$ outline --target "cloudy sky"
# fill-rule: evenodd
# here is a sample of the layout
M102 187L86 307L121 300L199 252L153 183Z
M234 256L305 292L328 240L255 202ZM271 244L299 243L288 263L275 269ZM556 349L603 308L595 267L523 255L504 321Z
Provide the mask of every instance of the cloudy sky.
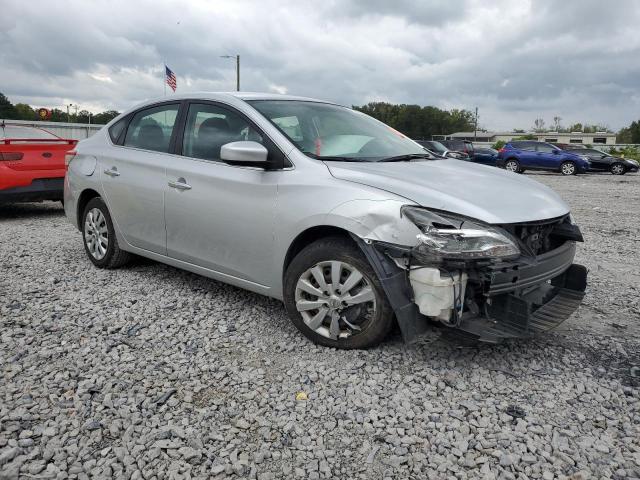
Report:
M616 130L640 118L640 0L597 1L593 0L342 0L286 1L264 0L188 1L142 0L112 1L90 0L49 1L1 0L0 47L0 90L14 102L61 108L69 102L94 111L126 108L139 101L163 95L163 61L178 75L178 92L204 90L218 91L235 90L235 63L219 56L240 53L242 90L269 91L317 97L352 106L378 100L453 108L479 109L481 126L490 129L530 128L538 116L551 123L554 116L561 116L564 126L574 122L603 123Z

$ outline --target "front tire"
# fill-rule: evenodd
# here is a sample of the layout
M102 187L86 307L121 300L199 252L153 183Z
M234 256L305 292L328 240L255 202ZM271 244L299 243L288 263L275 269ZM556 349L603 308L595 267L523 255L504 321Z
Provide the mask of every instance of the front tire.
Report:
M577 171L577 167L576 167L575 163L568 161L562 163L560 167L560 171L563 175L567 176L572 175L576 175Z
M131 259L131 254L125 251L120 249L116 237L111 217L106 205L100 197L95 197L88 202L83 213L82 231L83 235L83 242L86 254L94 265L99 268L114 269L126 264Z
M376 346L385 339L393 325L393 312L377 275L358 247L349 239L338 237L331 237L314 242L302 250L293 260L287 269L284 279L284 303L292 322L305 336L315 343L326 346L344 349L356 349Z
M615 163L610 166L610 172L614 175L623 175L626 173L624 165L620 163Z

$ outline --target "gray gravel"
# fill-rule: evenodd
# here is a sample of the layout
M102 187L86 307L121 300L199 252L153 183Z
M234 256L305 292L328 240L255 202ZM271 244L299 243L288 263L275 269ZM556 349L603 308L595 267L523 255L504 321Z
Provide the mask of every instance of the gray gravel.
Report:
M584 306L557 331L532 341L507 343L499 346L469 345L433 334L417 345L404 346L397 334L376 350L346 352L313 346L292 328L281 303L143 259L117 272L94 269L83 252L79 233L69 225L57 203L0 206L0 478L309 478L478 478L533 479L640 478L640 400L639 260L640 184L639 175L562 177L553 175L531 175L557 189L569 201L588 241L579 248L579 260L591 268L590 285ZM306 392L307 399L295 400L298 392Z

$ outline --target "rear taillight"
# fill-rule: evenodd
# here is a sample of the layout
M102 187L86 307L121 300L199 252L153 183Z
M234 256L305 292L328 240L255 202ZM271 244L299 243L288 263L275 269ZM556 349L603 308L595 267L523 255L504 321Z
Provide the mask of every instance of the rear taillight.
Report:
M23 152L1 152L0 150L0 161L18 161L22 160L23 156Z
M507 150L503 147L499 149L498 152L501 153L505 152Z
M67 167L76 155L78 153L74 150L72 150L65 153L65 167Z

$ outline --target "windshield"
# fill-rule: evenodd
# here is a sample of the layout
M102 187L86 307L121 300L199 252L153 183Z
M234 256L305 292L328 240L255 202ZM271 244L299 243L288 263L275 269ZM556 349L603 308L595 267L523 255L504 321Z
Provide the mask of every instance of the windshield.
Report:
M429 144L430 145L432 150L436 151L438 153L444 153L448 152L448 150L442 143L435 141L430 141Z
M248 102L270 121L304 153L312 158L348 161L376 161L408 155L428 156L424 149L406 136L386 125L364 114L345 107L309 101L277 100L253 100Z

